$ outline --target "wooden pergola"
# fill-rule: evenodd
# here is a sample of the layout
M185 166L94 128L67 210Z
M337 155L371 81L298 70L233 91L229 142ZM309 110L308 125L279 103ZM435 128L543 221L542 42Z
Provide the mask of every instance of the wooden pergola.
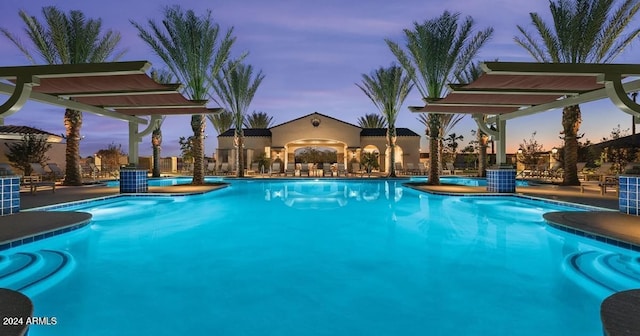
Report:
M207 101L195 101L186 99L181 93L182 85L178 83L170 84L157 83L146 73L152 65L146 61L127 62L97 63L62 65L44 65L5 67L0 67L0 92L9 95L7 101L0 105L0 124L3 124L5 118L20 110L28 100L53 105L126 121L129 125L129 162L138 164L138 145L144 136L149 135L164 116L173 115L209 114L221 112L221 108L206 108ZM148 126L143 130L138 129L140 124Z
M412 112L423 113L456 113L471 114L480 129L498 142L497 157L497 164L506 163L506 121L512 119L546 111L608 98L621 110L640 119L640 106L629 98L628 93L640 90L640 79L632 78L640 75L640 64L582 64L548 63L498 62L485 62L481 64L483 72L473 83L453 83L448 85L449 93L442 99L425 99L426 105L422 107L408 107ZM488 124L494 124L497 130L491 129Z

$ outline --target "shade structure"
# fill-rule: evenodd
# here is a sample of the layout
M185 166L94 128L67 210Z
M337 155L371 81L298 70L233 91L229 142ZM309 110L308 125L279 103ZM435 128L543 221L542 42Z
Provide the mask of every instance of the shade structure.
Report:
M422 107L409 107L412 112L453 113L500 115L503 120L601 99L609 97L623 111L637 116L640 112L640 107L628 98L627 92L640 90L640 80L633 78L640 75L640 64L578 64L503 62L486 62L481 65L484 72L472 83L459 83L449 84L450 92L442 99L425 99L426 105Z
M0 85L0 91L11 96L0 108L0 117L5 117L19 110L28 99L33 100L143 124L149 122L143 116L204 114L220 112L221 108L208 108L205 101L195 101L186 99L180 92L182 86L178 84L164 84L158 83L148 76L146 72L152 65L146 61L136 61L132 62L121 62L63 65L52 65L5 67L0 67L0 79L5 80Z

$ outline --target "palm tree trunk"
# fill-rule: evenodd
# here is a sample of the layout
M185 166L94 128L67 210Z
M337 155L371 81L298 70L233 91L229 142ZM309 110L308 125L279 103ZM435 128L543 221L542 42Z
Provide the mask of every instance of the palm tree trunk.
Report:
M489 139L487 135L478 129L478 137L479 145L478 168L478 177L486 177L487 161L487 155L488 141Z
M238 145L236 158L237 158L236 166L237 168L237 177L244 177L244 149L243 151L244 145L244 135L242 131L241 129L241 131L237 133L236 138L237 136L237 143Z
M160 177L160 154L161 150L162 136L161 130L158 126L152 133L152 137L153 159L153 164L152 177Z
M193 115L191 121L192 129L194 133L193 146L193 156L194 164L192 185L204 185L204 136L205 126L204 119L202 115Z
M429 146L430 156L429 158L430 164L427 184L432 185L440 185L439 173L440 165L440 150L439 141L440 125L438 120L439 118L438 116L433 114L429 114L428 118L429 136Z
M390 162L389 177L397 177L395 167L395 160L396 162L395 153L395 149L397 137L395 135L395 127L389 127L387 131L389 148L390 148Z
M563 127L564 143L564 162L563 185L580 185L577 173L578 143L578 134L581 123L581 111L579 105L574 105L572 106L568 106L563 109L562 123Z
M82 179L79 165L80 153L79 147L80 143L80 132L82 124L82 112L70 109L66 109L64 119L66 143L65 160L66 158L65 178L62 185L73 186L77 186L82 185Z

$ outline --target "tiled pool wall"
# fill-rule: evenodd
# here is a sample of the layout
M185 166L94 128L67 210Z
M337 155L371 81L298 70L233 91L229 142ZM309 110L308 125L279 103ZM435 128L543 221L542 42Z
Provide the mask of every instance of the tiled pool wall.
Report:
M144 193L148 192L148 171L141 169L122 169L120 172L120 193Z
M1 216L13 214L19 212L20 208L20 176L2 176L0 179L0 186L1 190L0 201L0 214Z
M634 215L640 215L640 195L639 190L640 180L640 176L629 176L621 175L619 178L619 208L620 212L627 214Z
M516 189L516 169L487 169L487 192L510 193L514 193Z
M32 243L46 238L50 238L62 234L77 230L86 226L92 221L87 220L82 222L72 225L47 232L41 233L7 242L0 244L0 251L6 250L10 248L14 248L25 244Z

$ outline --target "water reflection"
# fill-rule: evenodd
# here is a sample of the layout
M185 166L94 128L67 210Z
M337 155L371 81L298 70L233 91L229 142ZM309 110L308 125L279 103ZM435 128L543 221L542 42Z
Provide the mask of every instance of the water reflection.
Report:
M344 207L351 201L362 202L373 202L379 199L383 196L396 202L400 201L402 197L402 188L400 184L395 182L381 182L346 183L322 181L307 181L305 182L293 182L271 183L265 184L264 193L264 199L267 201L273 201L278 200L290 207L306 209L316 209L320 208L325 209Z

